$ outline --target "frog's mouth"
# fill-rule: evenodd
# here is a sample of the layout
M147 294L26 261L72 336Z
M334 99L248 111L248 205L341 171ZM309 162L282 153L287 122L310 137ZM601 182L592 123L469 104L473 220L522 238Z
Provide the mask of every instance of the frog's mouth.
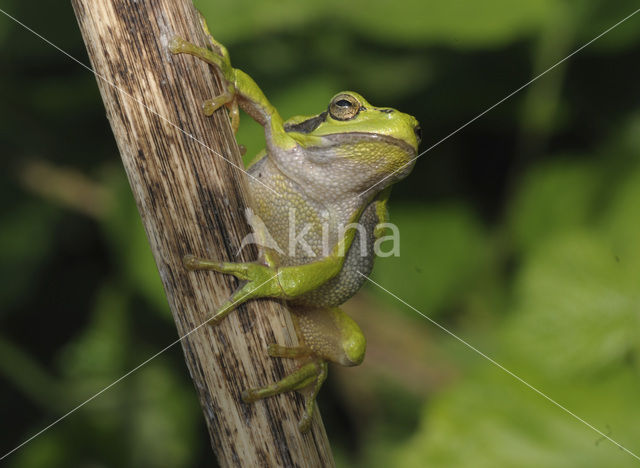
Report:
M366 132L352 132L348 133L341 133L322 135L322 138L327 139L331 146L336 145L343 145L344 143L345 136L354 141L354 142L369 141L367 142L376 141L390 145L396 146L409 155L414 157L417 153L417 148L405 141L388 135Z

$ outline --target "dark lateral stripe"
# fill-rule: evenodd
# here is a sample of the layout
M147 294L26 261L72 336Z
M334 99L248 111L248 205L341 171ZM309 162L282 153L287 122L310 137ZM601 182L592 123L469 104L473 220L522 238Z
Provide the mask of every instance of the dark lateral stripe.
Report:
M318 127L322 123L326 120L327 113L326 111L316 116L299 123L295 124L285 124L283 129L287 132L294 132L307 134L310 133Z

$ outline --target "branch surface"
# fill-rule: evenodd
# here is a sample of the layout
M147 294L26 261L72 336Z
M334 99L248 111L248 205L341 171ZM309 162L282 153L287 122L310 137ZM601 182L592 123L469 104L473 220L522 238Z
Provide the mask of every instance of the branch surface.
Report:
M224 110L216 112L213 118L203 116L201 102L221 92L220 84L209 67L192 57L172 56L168 50L168 42L176 34L196 44L207 45L195 10L190 0L72 0L73 5L118 146L180 336L184 336L205 321L238 285L235 279L211 272L187 272L180 261L188 253L231 261L250 261L256 258L255 250L245 249L240 257L235 257L241 239L250 231L243 215L249 198L237 145ZM243 389L260 386L276 381L294 370L294 361L269 358L266 353L267 345L273 343L294 346L298 342L289 314L279 302L260 300L245 304L214 328L205 325L181 341L187 365L198 393L213 447L222 466L333 466L333 460L323 425L317 412L310 432L302 435L296 426L304 408L300 396L290 393L248 405L241 401L240 394Z

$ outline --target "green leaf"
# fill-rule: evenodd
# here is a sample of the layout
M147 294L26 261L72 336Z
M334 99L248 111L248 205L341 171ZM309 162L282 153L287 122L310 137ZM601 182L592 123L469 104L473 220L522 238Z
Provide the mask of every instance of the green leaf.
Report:
M59 359L59 365L68 379L75 380L83 388L76 388L80 396L103 384L106 385L119 376L126 370L128 346L128 299L125 293L120 289L107 284L102 289L97 295L94 309L91 316L91 320L84 333L64 348Z
M518 190L510 204L508 215L508 225L514 245L520 253L527 253L535 249L548 237L586 224L592 212L599 187L598 170L588 163L567 161L556 159L529 170L519 185Z
M605 213L604 228L611 245L611 252L622 269L628 270L629 277L636 279L635 285L639 284L640 274L640 169L630 174L628 178L622 182L616 191L609 210Z
M490 0L479 2L471 2L459 0L407 0L394 3L392 8L385 0L376 1L342 2L334 7L348 14L348 21L354 24L358 31L375 39L404 44L419 43L434 43L462 49L473 49L496 46L537 32L550 15L555 13L556 0L527 0L518 2L517 7L509 0Z
M424 408L421 427L410 441L396 450L390 466L423 467L422 466L491 468L498 466L531 468L546 467L600 467L604 466L629 467L636 466L637 460L561 409L486 361L480 361L480 373L468 378ZM561 402L621 444L638 453L640 433L637 423L640 413L635 403L640 386L634 372L624 372L583 386L567 383L543 386L542 390Z
M632 13L639 7L635 0L619 0L615 2L610 2L605 0L593 1L591 5L589 5L592 11L590 16L587 21L584 21L581 30L580 41L586 42L591 40L616 24ZM637 15L616 27L593 44L593 49L599 52L604 53L632 48L636 46L640 37L640 28L638 28Z
M133 408L130 444L132 448L131 459L131 466L159 467L174 466L189 466L195 457L198 433L203 425L198 423L202 417L197 400L191 385L185 385L167 365L157 361L144 367L136 377L132 389L135 396L132 400Z
M53 226L59 215L59 211L48 205L28 201L15 205L12 209L5 212L0 227L0 273L3 279L3 286L0 290L0 303L6 308L16 301L28 294L29 289L36 281L36 275L44 262L51 253L54 246L52 239Z
M444 205L437 207L430 207L418 205L390 208L390 221L398 226L400 234L400 257L377 258L373 278L392 292L423 312L430 315L442 312L447 305L461 301L486 257L486 246L485 235L481 226L468 209L460 205ZM396 301L375 288L375 293L385 300ZM383 244L381 250L391 249Z
M638 350L640 297L636 279L625 266L617 261L609 246L600 236L582 230L558 236L543 243L523 269L516 284L514 318L506 328L507 345L520 360L529 362L543 372L556 376L595 374L623 364L629 354Z
M555 10L557 0L523 0L516 5L507 0L489 0L481 2L467 2L459 0L400 0L391 5L387 1L379 0L345 2L337 0L318 2L228 0L215 2L200 0L194 3L209 20L209 24L215 37L225 43L257 37L276 30L302 29L312 24L345 23L346 29L368 36L373 40L399 44L426 43L444 44L458 48L475 48L499 45L536 32Z

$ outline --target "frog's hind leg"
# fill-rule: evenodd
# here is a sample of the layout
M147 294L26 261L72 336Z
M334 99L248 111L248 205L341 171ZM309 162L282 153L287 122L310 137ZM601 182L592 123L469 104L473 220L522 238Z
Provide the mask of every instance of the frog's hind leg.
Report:
M315 407L315 399L327 375L327 363L319 359L315 359L301 366L299 369L275 383L264 387L245 390L242 394L243 401L247 403L253 402L257 400L273 396L290 391L299 390L305 394L305 411L299 423L299 430L304 433L308 431L310 428ZM293 357L291 354L285 357Z
M292 313L301 345L296 347L287 347L272 343L268 349L268 354L272 357L301 359L305 360L298 370L274 384L261 388L250 389L243 393L244 402L250 402L289 391L298 390L305 394L305 410L298 427L303 432L309 430L315 406L315 399L327 375L328 361L334 362L345 366L354 366L362 363L366 346L366 341L358 325L347 315L338 308L306 308L294 307Z
M355 321L338 307L323 308L313 307L295 308L294 313L299 331L303 338L305 345L316 355L326 360L345 366L355 366L362 363L366 349L366 340L361 330Z

